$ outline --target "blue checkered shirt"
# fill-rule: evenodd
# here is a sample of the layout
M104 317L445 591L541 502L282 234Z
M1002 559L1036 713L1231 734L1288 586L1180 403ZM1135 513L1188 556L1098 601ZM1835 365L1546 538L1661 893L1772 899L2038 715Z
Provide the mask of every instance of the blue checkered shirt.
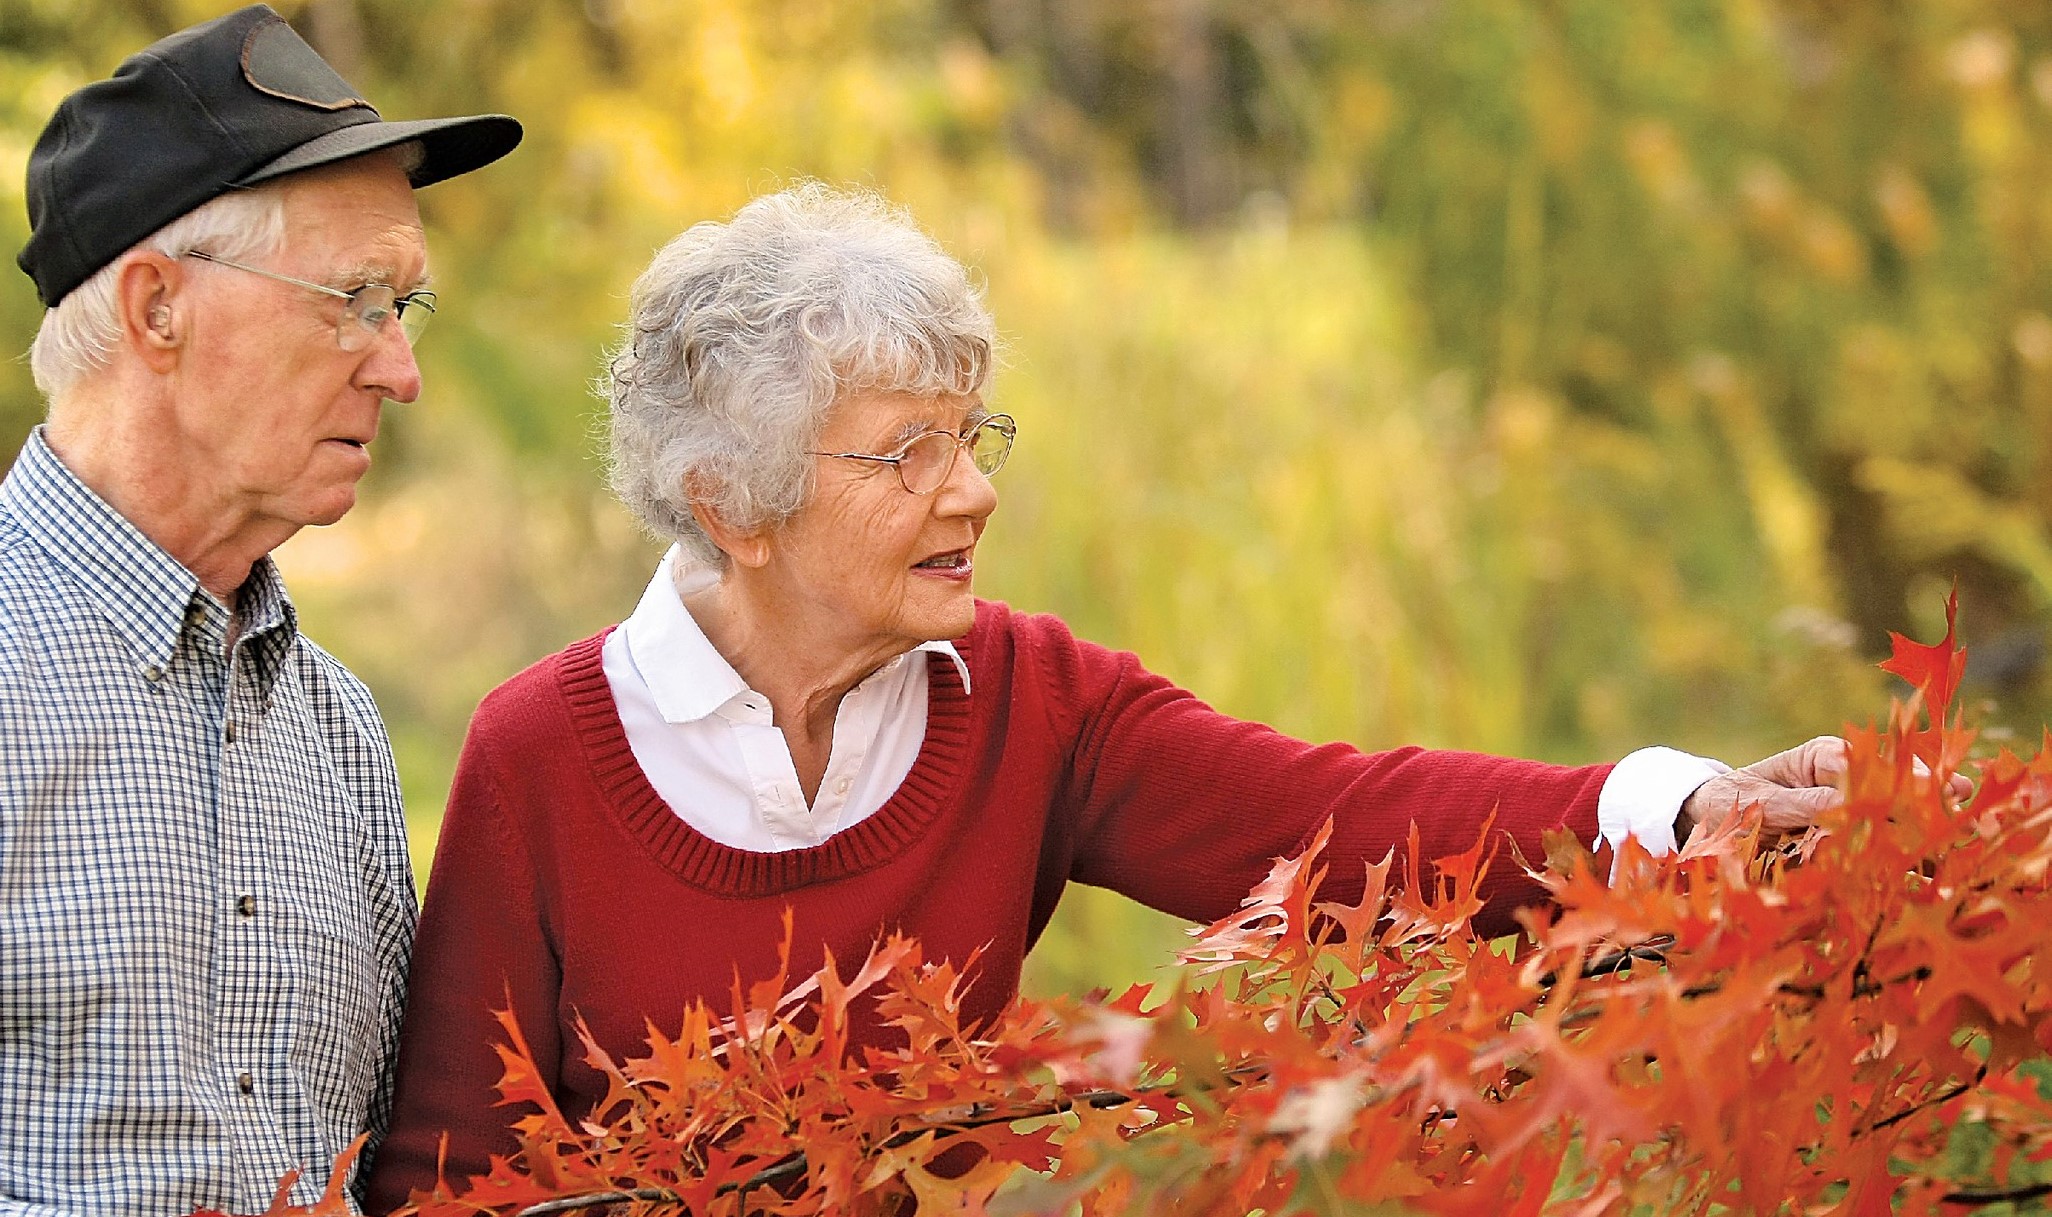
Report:
M89 490L59 462L37 431L0 487L0 1217L261 1212L287 1170L305 1170L294 1199L309 1202L328 1181L331 1160L363 1130L383 1131L416 909L397 777L381 721L366 689L335 660L296 632L296 615L270 559L259 562L239 594L240 634L228 652L229 614L189 572Z

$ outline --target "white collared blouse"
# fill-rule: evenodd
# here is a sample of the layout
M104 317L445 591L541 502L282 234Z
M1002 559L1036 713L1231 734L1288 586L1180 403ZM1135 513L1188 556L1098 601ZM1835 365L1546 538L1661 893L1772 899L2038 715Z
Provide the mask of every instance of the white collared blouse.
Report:
M672 547L664 557L632 615L605 640L602 666L635 759L653 787L684 822L718 843L755 852L775 852L813 846L870 816L887 801L913 766L926 733L929 669L922 652L940 653L953 660L967 688L969 669L950 642L928 642L887 663L848 692L838 709L829 764L814 801L807 805L790 753L766 695L752 689L714 648L682 602L678 572L682 566L682 586L691 587L715 576Z

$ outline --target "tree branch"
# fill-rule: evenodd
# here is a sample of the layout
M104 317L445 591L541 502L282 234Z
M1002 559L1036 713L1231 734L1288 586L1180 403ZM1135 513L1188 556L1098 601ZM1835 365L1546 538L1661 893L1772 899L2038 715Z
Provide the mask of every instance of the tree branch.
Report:
M2034 1199L2052 1194L2052 1183L2040 1183L2006 1190L1981 1192L1975 1191L1960 1191L1947 1193L1940 1197L1940 1203L1964 1206L1978 1206Z
M1967 1093L1985 1079L1987 1067L1984 1063L1971 1080L1958 1083L1952 1088L1914 1104L1908 1108L1874 1123L1865 1131L1872 1132L1898 1124L1931 1107L1941 1105Z
M681 1198L669 1189L644 1187L633 1189L581 1194L537 1203L520 1211L519 1217L541 1217L607 1204L637 1201L677 1201Z
M940 1138L991 1125L1058 1115L1078 1107L1102 1109L1149 1098L1176 1097L1176 1087L1142 1089L1133 1093L1105 1090L1080 1092L1046 1103L1003 1109L973 1107L965 1118L902 1131L883 1142L886 1148L897 1148L931 1132ZM605 1205L638 1200L680 1202L681 1196L667 1188L641 1188L578 1194L537 1203L519 1211L516 1217L543 1217ZM773 1185L802 1176L809 1167L804 1151L798 1151L775 1161L744 1180L721 1185L714 1194L725 1195Z

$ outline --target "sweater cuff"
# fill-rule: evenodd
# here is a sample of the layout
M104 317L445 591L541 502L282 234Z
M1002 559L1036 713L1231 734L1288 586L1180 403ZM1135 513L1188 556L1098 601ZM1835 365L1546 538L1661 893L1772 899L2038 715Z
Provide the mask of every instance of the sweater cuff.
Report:
M1619 851L1626 837L1636 837L1641 846L1656 856L1672 852L1676 847L1674 828L1683 804L1696 789L1709 779L1731 771L1728 765L1666 747L1646 747L1624 757L1608 775L1599 793L1597 811L1601 838Z

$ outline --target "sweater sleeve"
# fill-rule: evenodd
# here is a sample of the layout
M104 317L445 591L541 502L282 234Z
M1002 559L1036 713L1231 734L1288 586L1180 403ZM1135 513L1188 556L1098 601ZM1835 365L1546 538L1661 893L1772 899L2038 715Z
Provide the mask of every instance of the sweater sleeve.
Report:
M559 962L546 934L526 842L502 794L490 741L494 704L489 698L476 716L460 758L436 851L413 957L411 990L400 1045L391 1129L371 1167L366 1210L376 1215L402 1205L415 1190L433 1190L446 1132L446 1180L458 1192L467 1178L487 1171L491 1154L508 1155L516 1148L509 1124L526 1111L497 1106L502 1067L494 1047L508 1039L493 1012L511 1008L548 1090L556 1091L560 1046L557 997L562 983Z
M1137 658L1076 639L1053 618L1033 617L1022 622L1021 659L1039 668L1057 730L1073 740L1065 800L1074 825L1072 879L1119 891L1153 907L1197 921L1215 920L1234 910L1277 858L1300 851L1328 817L1334 820L1326 893L1330 898L1358 899L1365 863L1404 852L1414 822L1426 862L1472 847L1492 815L1496 855L1481 889L1487 904L1477 928L1491 936L1515 929L1512 910L1543 899L1543 889L1523 874L1510 852L1513 841L1529 860L1544 857L1543 832L1563 825L1588 842L1597 834L1597 798L1610 766L1566 767L1472 753L1408 747L1370 754L1341 743L1314 745L1220 713L1141 665Z

